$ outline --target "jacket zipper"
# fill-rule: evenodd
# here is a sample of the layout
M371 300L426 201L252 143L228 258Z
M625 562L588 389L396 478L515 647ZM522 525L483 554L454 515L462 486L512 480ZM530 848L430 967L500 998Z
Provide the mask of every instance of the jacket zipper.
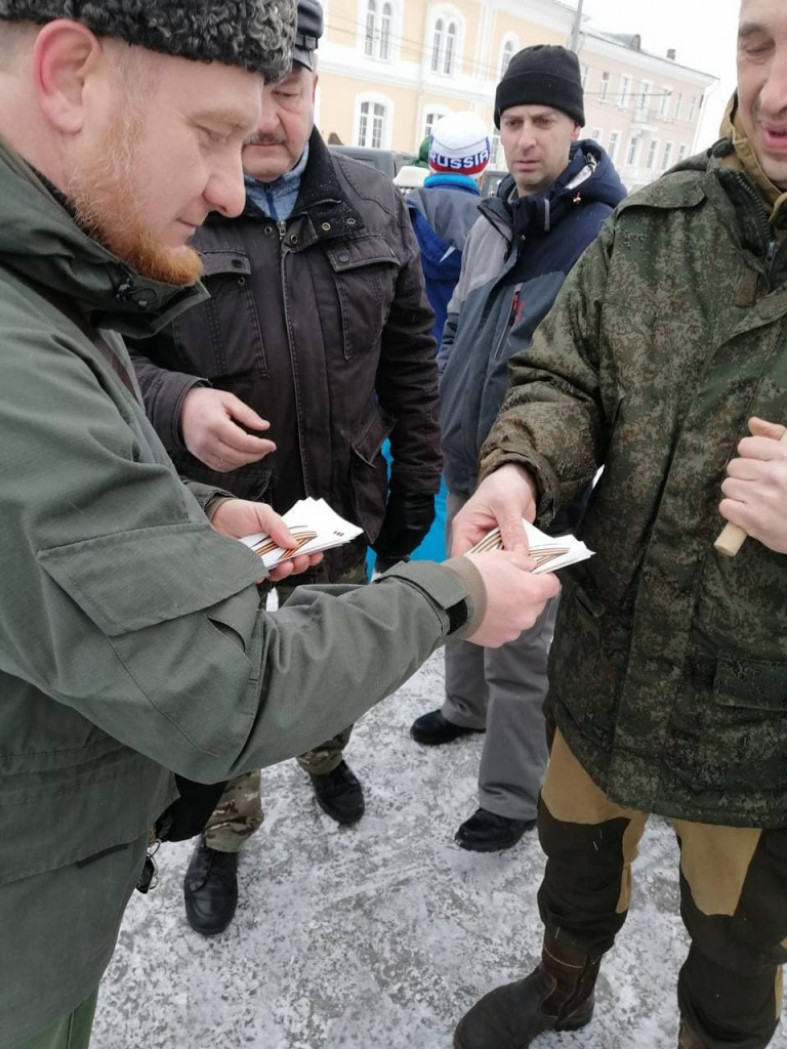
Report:
M752 187L747 177L742 172L734 172L736 180L753 203L766 244L765 271L770 283L773 266L778 249L778 244L773 235L769 216L759 195Z
M498 360L504 345L507 341L517 317L520 305L520 295L523 284L519 283L514 288L509 315L503 331L499 339L492 356L492 360Z

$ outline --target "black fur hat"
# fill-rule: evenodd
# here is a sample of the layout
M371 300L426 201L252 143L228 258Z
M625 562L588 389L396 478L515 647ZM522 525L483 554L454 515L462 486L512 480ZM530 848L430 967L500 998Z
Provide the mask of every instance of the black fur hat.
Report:
M193 60L240 66L254 72L261 72L267 81L276 81L286 76L290 69L296 21L296 0L122 0L0 0L0 19L44 23L61 18L78 21L100 36L116 37L150 50Z

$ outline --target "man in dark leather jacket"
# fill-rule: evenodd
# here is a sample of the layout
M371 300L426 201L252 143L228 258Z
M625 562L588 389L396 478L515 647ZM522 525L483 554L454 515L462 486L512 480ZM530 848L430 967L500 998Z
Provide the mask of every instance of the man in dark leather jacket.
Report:
M387 560L404 558L419 544L432 522L441 469L433 315L425 298L417 248L406 209L393 185L369 166L330 154L314 125L315 49L322 30L322 10L314 0L300 0L292 76L281 84L266 88L263 122L244 152L248 203L237 220L213 214L192 241L201 254L210 300L185 313L156 337L135 344L134 359L148 414L183 476L214 484L245 498L262 499L282 513L303 497L324 498L335 511L362 527L365 535L352 544L329 552L310 578L323 582L365 582L367 543ZM186 875L186 913L193 928L207 936L223 930L231 920L237 903L237 853L262 820L258 772L231 781L206 827ZM361 785L342 759L350 728L298 759L312 779L319 806L340 824L355 823L365 810ZM393 461L389 480L380 445L390 436Z

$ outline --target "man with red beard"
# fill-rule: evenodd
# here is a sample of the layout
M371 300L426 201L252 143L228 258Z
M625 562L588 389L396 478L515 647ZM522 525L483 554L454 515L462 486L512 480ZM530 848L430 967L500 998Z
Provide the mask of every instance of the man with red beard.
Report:
M177 775L213 783L300 753L346 726L400 683L450 634L472 635L481 644L503 643L531 624L558 585L553 576L531 576L532 559L502 552L396 569L379 582L340 593L304 587L277 617L258 607L260 560L235 537L265 529L284 547L295 541L269 506L231 498L207 485L183 485L143 409L121 333L149 334L203 297L198 256L186 243L211 209L232 217L244 207L241 146L260 120L263 80L278 80L288 73L295 21L292 0L84 0L0 0L0 402L0 580L0 929L0 1038L4 1049L87 1046L99 979L111 955L125 904L145 867L150 826L164 838L190 822L175 802ZM315 562L302 556L269 575L274 582Z

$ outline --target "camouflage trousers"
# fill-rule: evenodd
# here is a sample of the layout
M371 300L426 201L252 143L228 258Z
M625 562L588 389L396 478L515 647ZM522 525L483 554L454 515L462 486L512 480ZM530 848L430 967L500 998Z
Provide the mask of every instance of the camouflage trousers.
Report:
M771 1042L781 1014L782 966L787 960L787 829L736 828L672 820L680 849L681 916L692 942L678 978L679 1011L707 1049L763 1049ZM548 861L538 898L543 924L582 952L596 957L609 949L626 918L632 886L631 866L649 815L616 805L599 790L572 754L560 732L556 732L539 806L539 837Z
M262 824L263 814L260 792L260 772L254 771L239 776L229 781L205 828L205 840L208 847L224 852L235 852L240 850L243 844ZM302 769L314 775L325 775L334 770L342 760L344 750L350 738L353 726L351 725L317 747L299 756L297 760ZM329 580L323 564L310 571L309 582L321 584L331 582L358 585L366 584L368 578L364 553L363 559L342 574L338 580ZM279 603L283 604L291 595L296 585L278 584L276 588Z

